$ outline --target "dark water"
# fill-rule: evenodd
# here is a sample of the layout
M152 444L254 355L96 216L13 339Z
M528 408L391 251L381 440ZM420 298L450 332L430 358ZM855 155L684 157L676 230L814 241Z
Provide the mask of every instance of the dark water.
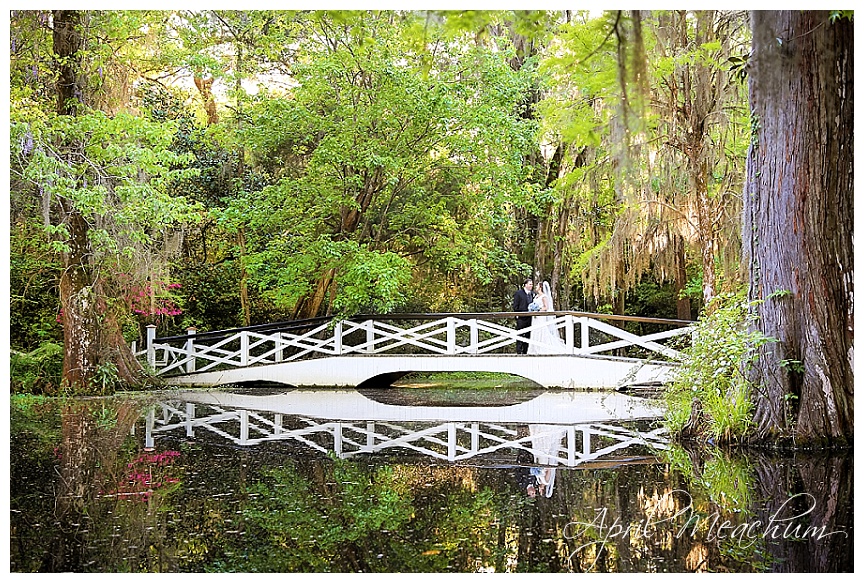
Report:
M11 412L10 468L11 572L478 572L853 572L853 457L727 452L716 449L690 453L669 442L641 400L622 400L604 393L555 393L526 389L436 390L421 388L386 391L249 391L178 393L62 401L13 398Z

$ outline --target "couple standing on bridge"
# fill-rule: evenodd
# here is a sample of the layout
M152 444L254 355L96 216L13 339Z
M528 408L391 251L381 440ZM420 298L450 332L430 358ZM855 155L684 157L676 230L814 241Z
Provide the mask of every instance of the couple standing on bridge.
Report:
M566 345L561 339L555 324L555 316L518 316L516 320L516 330L521 331L532 326L528 342L521 340L516 340L516 354L563 354L567 353ZM549 282L543 281L535 294L533 279L529 278L523 282L523 287L514 294L512 307L514 312L551 312L555 311ZM519 335L524 338L525 332L520 332Z

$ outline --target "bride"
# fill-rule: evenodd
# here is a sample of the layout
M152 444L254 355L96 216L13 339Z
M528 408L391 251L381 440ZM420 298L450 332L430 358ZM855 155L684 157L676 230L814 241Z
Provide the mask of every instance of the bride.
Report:
M556 316L534 316L532 322L532 329L530 335L530 341L527 354L564 354L568 352L565 343L560 337L555 322ZM555 312L549 282L543 281L534 300L539 306L539 312Z
M531 467L530 472L537 482L537 490L545 497L551 497L553 492L556 474L556 468L551 466L557 466L560 461L562 442L565 438L567 429L562 425L536 424L529 424L529 432L531 436L531 449L534 455L535 462L546 467ZM529 490L529 496L532 496Z

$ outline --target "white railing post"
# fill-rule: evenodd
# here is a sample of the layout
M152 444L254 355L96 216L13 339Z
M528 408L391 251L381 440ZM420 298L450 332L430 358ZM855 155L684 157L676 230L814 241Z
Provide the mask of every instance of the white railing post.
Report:
M480 436L479 427L479 423L471 423L471 453L476 454L479 450L479 442Z
M249 339L248 332L242 331L240 334L240 366L247 366L249 361Z
M278 363L283 362L284 358L284 346L283 341L282 332L276 332L274 336L275 349L274 358L274 362Z
M366 338L367 344L366 353L374 353L374 320L368 320L363 324L366 329Z
M187 401L186 406L186 419L185 423L186 429L186 437L194 437L193 422L195 418L195 404Z
M575 348L574 329L574 318L570 313L565 316L565 344L570 354L574 354L576 352Z
M239 445L247 445L248 441L249 433L249 411L245 409L241 409L239 412L240 430L239 441Z
M375 422L367 422L367 427L366 446L370 451L374 451L375 441Z
M197 331L195 327L188 327L187 332L188 340L187 338L186 346L187 358L189 359L186 364L186 373L194 373L196 369L196 362L194 341L194 337Z
M591 455L591 432L586 428L582 430L582 453L583 457L587 457Z
M478 328L478 323L476 318L469 320L470 339L470 343L468 351L471 354L478 354L479 335Z
M587 317L580 317L581 340L581 344L580 346L581 350L588 350L590 341L589 332L589 326Z
M146 326L146 336L147 358L148 365L155 370L156 366L156 359L154 342L156 334L156 326L151 324Z
M151 406L147 411L145 423L145 447L150 448L154 447L154 438L153 433L155 426L155 406Z
M334 451L338 457L342 457L343 450L343 446L342 423L336 422L333 426L334 447Z
M448 461L455 461L456 453L456 424L453 422L447 422L448 440Z
M447 345L446 354L451 355L456 353L456 332L455 319L452 317L448 317L446 323L446 341Z
M341 355L343 350L343 324L342 320L338 320L335 325L333 330L334 354L337 355Z

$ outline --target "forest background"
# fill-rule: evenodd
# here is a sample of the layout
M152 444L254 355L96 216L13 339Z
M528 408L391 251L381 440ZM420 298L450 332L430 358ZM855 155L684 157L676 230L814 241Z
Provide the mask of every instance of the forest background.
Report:
M130 377L134 366L120 346L141 338L145 324L156 324L160 335L221 329L290 319L362 313L508 311L512 294L527 276L550 281L557 309L693 319L718 296L745 298L751 272L742 240L747 159L763 121L752 116L747 77L752 40L750 14L743 11L190 11L12 11L10 23L10 342L13 353L61 366L65 381ZM21 390L54 392L58 375L43 371L21 382Z

